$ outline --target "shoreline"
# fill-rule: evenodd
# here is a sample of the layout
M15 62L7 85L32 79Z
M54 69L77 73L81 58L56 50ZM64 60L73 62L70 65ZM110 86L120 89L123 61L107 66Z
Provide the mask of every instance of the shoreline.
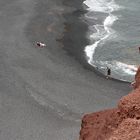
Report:
M84 10L83 4L82 6L84 0L81 0L78 4L78 6L73 4L71 5L74 6L75 10L71 10L73 11L67 13L67 12L63 14L63 16L65 20L64 25L64 29L63 36L61 39L57 39L63 44L63 48L67 53L69 55L78 61L84 68L94 72L98 75L102 76L102 77L106 78L106 73L105 69L99 68L95 66L95 67L89 64L87 58L86 60L86 55L84 51L86 46L90 44L90 40L88 39L86 34L88 33L88 26L86 22L84 22L85 19L83 14L87 12L85 8ZM132 81L128 79L130 78L125 79L121 79L121 76L117 77L117 76L112 70L112 74L109 78L109 80L111 80L120 82L131 83ZM63 4L67 6L69 4Z
M87 62L84 50L85 46L89 43L89 41L86 37L86 34L88 30L88 27L86 23L81 19L83 15L86 11L87 10L84 10L82 6L83 0L82 0L78 2L80 3L74 5L75 10L68 13L64 13L63 16L65 20L64 25L64 29L63 36L61 40L61 41L63 45L63 49L67 51L68 55L72 56L77 60L78 60L80 64L84 67L85 67L89 68L89 64Z

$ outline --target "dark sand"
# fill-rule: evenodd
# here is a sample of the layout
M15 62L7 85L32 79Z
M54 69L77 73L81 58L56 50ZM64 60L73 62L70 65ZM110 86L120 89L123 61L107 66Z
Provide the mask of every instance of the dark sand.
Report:
M0 121L0 140L74 140L78 138L80 127L80 119L83 113L91 112L107 108L114 107L120 97L127 94L130 90L129 85L127 84L109 80L107 80L91 71L84 69L82 65L73 58L67 55L66 51L62 49L63 45L60 41L55 41L63 37L64 29L64 23L67 23L66 14L76 11L79 6L79 2L75 1L67 2L60 0L35 0L37 1L29 0L18 0L20 1L12 0L6 0L4 1L0 0L0 44ZM42 41L47 44L47 48L35 48L35 41ZM64 45L71 43L69 40ZM77 32L79 35L83 32ZM77 7L73 6L77 4Z

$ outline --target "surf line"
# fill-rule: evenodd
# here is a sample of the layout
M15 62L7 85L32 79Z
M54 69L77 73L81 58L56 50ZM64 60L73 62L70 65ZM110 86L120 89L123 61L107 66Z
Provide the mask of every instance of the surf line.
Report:
M97 4L99 5L99 9L100 10L96 9L97 10L91 9L95 7L90 7L89 3L92 1L88 0L87 0L83 2L84 4L88 6L87 10L91 11L108 13L108 15L105 19L103 23L104 24L99 25L99 24L94 25L94 27L96 31L96 32L91 35L90 34L90 39L94 39L96 40L93 44L89 45L86 46L84 52L85 50L85 52L87 59L88 63L93 66L94 66L93 57L93 56L95 52L95 50L101 42L105 40L110 36L116 32L111 28L111 27L116 20L118 20L118 17L113 15L112 12L118 9L119 8L118 4L117 6L113 0L109 3L106 3L105 7L103 7L105 9L100 9L102 8L102 5ZM104 30L105 35L102 38L102 31L101 33L100 28L101 26ZM97 40L94 36L97 36L95 35L101 36L101 38ZM116 5L115 9L114 6L114 5Z

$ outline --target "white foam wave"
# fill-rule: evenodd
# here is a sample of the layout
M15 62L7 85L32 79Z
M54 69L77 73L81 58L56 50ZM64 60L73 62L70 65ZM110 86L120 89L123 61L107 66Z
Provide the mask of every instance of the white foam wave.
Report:
M118 19L118 17L111 14L110 13L108 17L106 17L105 21L104 19L104 24L105 28L110 27L111 27L114 22Z
M91 43L91 44L85 47L85 51L87 58L88 63L94 67L99 69L98 70L98 71L106 75L106 69L108 66L111 70L111 77L115 79L118 79L124 81L130 82L134 80L134 75L135 75L137 70L137 66L135 65L129 65L125 63L117 61L97 61L93 59L94 54L97 47L102 44L108 39L110 39L110 37L114 37L115 33L115 30L112 29L112 26L117 19L118 21L118 17L114 15L113 16L113 11L115 11L121 8L123 8L116 4L114 0L85 0L83 3L89 7L86 9L90 11L85 16L88 22L88 17L90 14L90 16L89 20L91 25L92 13L97 12L97 14L95 14L92 16L94 17L94 15L98 16L98 12L100 12L99 16L101 15L107 16L106 15L107 14L108 14L107 17L105 17L104 21L100 24L92 25L89 27L90 31L91 34L89 36ZM98 17L93 18L93 19L93 23L95 19L96 18L96 23L98 18ZM104 13L106 14L102 14L103 13ZM94 39L94 44L93 42ZM94 27L94 31L93 29ZM96 29L96 33L95 31Z
M83 2L86 6L88 6L87 10L92 11L100 12L107 13L117 10L121 7L117 5L114 1L115 0L87 0Z
M93 59L93 55L95 52L96 47L98 47L98 44L102 41L106 39L115 32L112 28L111 30L111 26L118 18L116 16L109 14L108 18L107 16L106 19L104 21L103 25L94 25L95 28L97 32L90 35L90 38L97 40L97 41L94 42L94 44L89 45L85 47L86 56L88 57L88 63L90 64Z
M88 61L89 64L91 64L91 61L96 48L98 45L100 41L96 41L92 46L90 45L86 46L85 50Z
M98 40L104 37L105 31L104 26L102 25L96 24L98 25L94 25L94 29L97 31L89 36L90 38L91 39Z
M104 66L105 69L105 65L106 66L110 67L113 71L120 73L120 71L122 75L135 75L137 70L137 66L135 65L131 65L118 61L100 61L100 63L99 61L100 65Z
M136 73L137 69L138 69L136 65L129 65L129 64L118 61L97 61L93 63L90 64L93 66L97 65L96 66L97 69L98 67L98 71L99 71L105 75L106 75L107 68L108 66L111 70L111 77L115 79L119 79L123 81L132 82L134 80L134 76Z
M98 25L100 24L94 25L90 25L93 26L94 26L94 27L96 31L96 33L93 33L89 36L92 42L93 38L95 40L94 44L89 45L85 47L85 51L89 65L93 60L93 56L95 52L95 50L101 42L102 42L108 38L113 34L116 32L110 27L114 24L113 23L118 19L118 17L112 14L112 12L120 8L119 7L114 1L115 0L86 0L85 2L84 0L84 4L85 4L88 6L88 10L91 11L96 11L106 13L108 13L108 15L105 19L103 23L104 24Z
M137 70L137 66L133 65L129 65L121 62L116 62L116 68L120 69L125 73L131 75L135 75Z

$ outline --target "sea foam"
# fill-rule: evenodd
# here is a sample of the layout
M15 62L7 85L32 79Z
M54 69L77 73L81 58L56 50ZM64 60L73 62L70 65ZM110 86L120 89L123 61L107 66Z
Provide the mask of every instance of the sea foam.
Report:
M100 12L107 13L114 11L120 8L114 1L115 0L87 0L83 2L86 6L88 6L87 10L92 11Z
M113 29L112 28L113 23L120 18L113 14L113 12L118 10L124 7L122 7L117 4L116 4L114 0L86 0L83 2L87 7L88 13L85 14L86 19L91 21L92 17L92 13L96 12L97 13L102 13L106 15L106 16L103 21L103 22L97 24L89 25L90 32L89 36L88 36L91 43L85 47L85 51L84 49L87 59L88 63L99 70L101 73L106 74L106 67L110 67L112 71L112 74L113 78L122 80L127 81L132 81L134 74L136 73L137 67L133 65L126 64L122 62L116 61L98 61L94 60L94 54L97 47L101 44L103 44L112 37L116 35L116 31ZM93 16L93 20L97 19L99 17L94 17L94 14ZM131 75L130 76L128 79L127 75ZM122 73L121 74L121 75L118 74ZM96 33L95 31L96 29Z
M112 34L115 32L113 29L111 29L112 24L119 18L115 16L111 13L114 11L120 8L119 7L113 0L112 1L106 0L87 0L83 2L85 3L84 4L89 8L86 9L90 11L88 12L94 11L99 12L106 13L109 15L105 18L104 22L99 25L100 24L94 25L90 25L94 27L96 31L95 33L93 32L89 37L92 41L93 39L95 40L94 44L91 44L85 47L85 51L88 61L88 62L90 65L92 60L93 62L93 56L95 52L96 47L98 47L99 43L106 39ZM87 15L86 17L88 17Z

